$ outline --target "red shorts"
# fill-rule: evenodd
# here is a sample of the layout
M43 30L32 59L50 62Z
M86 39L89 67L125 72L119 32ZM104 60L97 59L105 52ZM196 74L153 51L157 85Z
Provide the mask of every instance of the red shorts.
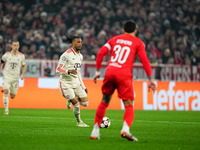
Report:
M118 93L118 97L123 100L134 100L134 96L133 85L132 76L127 76L127 77L123 75L107 73L105 76L104 81L103 79L102 92L104 94L111 95L113 94L115 89L117 89Z

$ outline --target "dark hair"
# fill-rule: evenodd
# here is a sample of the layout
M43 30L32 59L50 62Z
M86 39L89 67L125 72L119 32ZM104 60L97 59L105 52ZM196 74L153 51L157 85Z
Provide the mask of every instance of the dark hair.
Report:
M74 39L78 38L82 38L79 36L70 36L66 35L66 42L68 43L72 43Z
M18 42L19 44L19 41L15 40L14 39L11 43L11 44L15 42L15 43Z
M130 20L125 22L123 27L125 32L130 33L134 32L134 31L137 27L136 23L134 21Z

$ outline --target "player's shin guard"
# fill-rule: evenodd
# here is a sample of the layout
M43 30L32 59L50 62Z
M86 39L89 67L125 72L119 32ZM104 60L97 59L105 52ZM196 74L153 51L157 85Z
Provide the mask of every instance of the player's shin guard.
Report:
M3 97L3 101L5 109L5 111L9 111L8 110L9 101L8 94L4 94Z
M98 107L96 111L95 117L95 121L94 124L98 123L98 125L99 127L101 123L104 116L105 116L106 110L108 106L108 104L102 101L101 102Z
M134 119L134 112L133 105L128 105L130 106L125 106L124 120L124 122L126 122L129 127L131 126Z
M80 116L80 106L79 102L73 105L73 112L78 123L79 122L81 121Z

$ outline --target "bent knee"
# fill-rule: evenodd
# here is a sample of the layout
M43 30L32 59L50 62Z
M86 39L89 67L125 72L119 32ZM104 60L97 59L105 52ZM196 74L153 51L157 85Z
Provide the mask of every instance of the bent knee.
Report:
M134 105L133 104L133 100L123 100L124 106Z
M9 92L9 90L7 89L3 90L1 90L5 93L3 94L8 94Z
M16 94L10 94L10 98L13 99L14 99L15 95Z
M89 102L87 101L85 102L80 102L81 105L85 107L89 105Z

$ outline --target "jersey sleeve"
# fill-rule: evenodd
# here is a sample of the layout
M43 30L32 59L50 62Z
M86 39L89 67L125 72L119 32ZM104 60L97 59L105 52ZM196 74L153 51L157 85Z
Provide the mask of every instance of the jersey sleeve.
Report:
M2 57L1 59L5 62L6 62L7 54L5 53Z
M147 76L151 76L152 75L152 71L151 68L150 63L145 50L145 46L143 42L141 41L138 46L138 55L143 65L143 67L147 75Z
M110 40L103 46L102 46L97 55L96 62L96 68L99 69L101 68L101 66L104 56L108 54L111 49L111 40Z
M59 61L58 65L56 69L56 73L63 74L69 73L67 72L69 71L65 68L64 67L66 63L67 59L68 60L67 56L68 57L67 55L64 54L66 53L62 54L59 60Z

